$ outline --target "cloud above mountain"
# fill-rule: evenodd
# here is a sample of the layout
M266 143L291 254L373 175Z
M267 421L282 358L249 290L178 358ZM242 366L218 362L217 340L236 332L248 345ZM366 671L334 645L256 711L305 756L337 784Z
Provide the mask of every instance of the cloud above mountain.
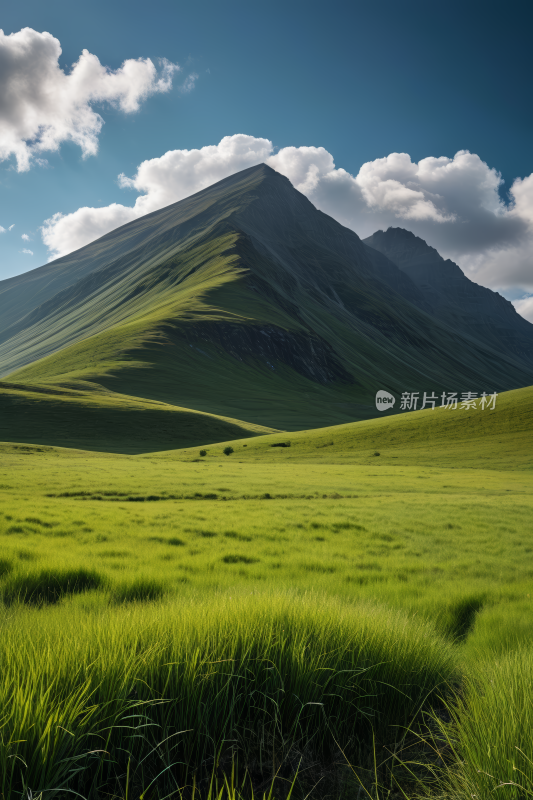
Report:
M72 141L80 147L84 157L94 155L98 148L98 137L104 121L101 115L92 108L96 104L109 104L127 114L138 111L142 102L151 95L170 91L174 75L181 68L177 65L162 58L159 71L150 58L127 59L117 70L111 70L101 64L96 56L85 49L68 73L60 67L61 45L57 38L46 32L40 33L30 28L25 28L18 32L7 35L0 29L0 161L15 156L18 172L26 171L43 153L57 151L63 141ZM190 76L188 87L193 88L195 76Z
M54 257L71 252L118 226L186 197L240 170L264 162L284 175L319 208L363 237L390 226L406 227L435 247L446 257L454 258L473 280L493 288L520 287L526 291L533 291L533 176L515 180L509 191L507 204L500 197L501 175L474 154L462 150L453 157L428 157L416 163L406 153L395 153L363 164L356 176L336 166L332 155L322 147L286 147L277 151L269 140L239 134L222 138L221 143L194 150L174 150L141 163L133 177L119 176L119 186L140 193L133 205L114 204L99 208L81 208L68 215L57 213L43 225L42 233L45 243Z

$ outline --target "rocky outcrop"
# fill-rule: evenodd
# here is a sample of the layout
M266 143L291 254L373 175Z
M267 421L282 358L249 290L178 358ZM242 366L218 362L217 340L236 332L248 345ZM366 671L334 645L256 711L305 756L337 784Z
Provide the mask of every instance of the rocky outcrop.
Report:
M284 330L274 325L243 325L220 322L206 322L181 327L180 331L190 346L202 351L202 344L209 343L221 348L239 361L251 364L258 361L274 372L282 365L286 365L310 380L325 385L339 381L346 384L355 384L355 380L339 361L330 345L319 337L310 335L305 332Z

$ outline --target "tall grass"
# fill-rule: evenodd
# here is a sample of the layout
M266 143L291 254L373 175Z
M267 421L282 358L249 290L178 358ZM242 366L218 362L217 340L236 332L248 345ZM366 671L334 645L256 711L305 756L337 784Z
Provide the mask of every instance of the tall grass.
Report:
M99 588L103 582L101 576L95 571L78 567L74 569L47 569L36 571L31 571L10 575L2 586L1 595L5 605L11 605L16 602L20 602L32 605L39 605L56 603L65 596L80 593Z
M522 800L533 795L533 649L521 647L516 650L479 665L464 677L460 693L449 707L451 723L439 722L440 735L451 756L451 763L444 775L444 787L450 797L483 800L498 798L505 800Z
M374 731L382 743L396 740L428 697L455 674L455 651L423 621L373 606L347 607L334 600L278 594L242 595L178 604L131 605L97 610L74 605L42 611L21 607L4 612L0 643L3 678L0 688L0 707L4 709L0 727L0 792L9 800L25 789L49 797L66 788L87 795L101 785L123 784L127 771L144 790L152 784L160 790L173 791L212 772L213 765L239 757L242 768L267 778L297 753L325 763L335 755L337 743L348 751Z

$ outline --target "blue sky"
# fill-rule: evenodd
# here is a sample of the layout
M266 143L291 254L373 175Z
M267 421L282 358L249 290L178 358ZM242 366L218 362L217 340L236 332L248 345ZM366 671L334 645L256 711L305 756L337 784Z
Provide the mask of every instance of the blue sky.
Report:
M59 211L66 216L83 207L108 207L112 202L132 206L140 190L120 188L117 175L134 177L140 164L174 150L184 151L218 145L222 138L240 133L272 142L274 154L284 148L322 147L334 158L335 166L356 177L362 166L395 153L408 153L412 162L444 156L451 160L458 151L467 150L492 169L500 172L505 182L494 189L507 204L513 181L533 174L531 79L533 57L529 39L533 14L530 3L445 2L269 2L135 2L93 0L90 4L69 0L20 0L4 7L0 24L6 37L26 27L51 33L62 44L59 65L67 74L85 48L111 70L118 70L126 59L165 58L182 68L172 76L172 89L144 98L135 114L96 101L90 106L104 118L96 154L84 158L79 145L63 140L57 152L38 153L49 162L19 172L13 155L0 163L0 240L0 279L40 266L51 257L41 238L40 225ZM513 299L533 293L529 230L532 221L529 185L520 184L522 194L510 198L520 211L521 224L509 218L495 239L493 224L457 206L461 183L444 199L439 219L379 204L360 181L366 204L364 219L317 190L307 192L315 203L367 236L367 225L397 224L414 230L457 260L474 279L501 290ZM521 244L508 269L498 252L509 252L515 235ZM429 195L430 189L406 178L405 185ZM403 181L399 171L390 171L381 179ZM190 74L196 77L192 91L182 90ZM466 245L464 230L473 229ZM484 209L494 201L479 200Z

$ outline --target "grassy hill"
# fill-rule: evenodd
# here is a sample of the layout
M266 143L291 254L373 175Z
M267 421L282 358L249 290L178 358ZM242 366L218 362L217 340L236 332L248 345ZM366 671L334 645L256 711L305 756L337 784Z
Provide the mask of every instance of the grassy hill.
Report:
M99 386L93 390L52 387L48 385L29 385L1 382L0 387L0 441L23 442L44 445L53 445L60 442L62 447L122 453L138 453L151 452L174 446L200 445L207 437L212 441L243 436L249 437L271 432L269 428L154 401L145 400L110 392L103 392Z
M245 462L250 460L268 463L311 461L336 464L366 464L378 468L384 466L418 465L497 470L533 470L533 386L521 389L503 393L498 396L495 409L453 410L440 408L417 411L360 422L291 433L265 435L256 440L244 439L216 445L204 445L208 452L205 460L224 460L223 449L230 443L236 452L230 457ZM185 449L173 452L159 454L158 458L198 458L198 449Z

